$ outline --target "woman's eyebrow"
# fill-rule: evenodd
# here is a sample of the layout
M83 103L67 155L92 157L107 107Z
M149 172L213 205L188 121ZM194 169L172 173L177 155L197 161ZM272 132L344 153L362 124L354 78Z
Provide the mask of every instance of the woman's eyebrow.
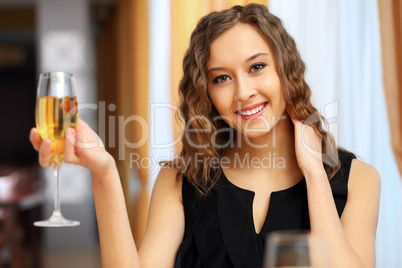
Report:
M258 57L262 55L268 55L268 53L263 52L259 52L261 53L258 53L252 56L245 61L247 62L253 60Z
M207 74L212 71L220 70L224 70L226 68L220 67L215 67L217 68L212 68L207 71Z

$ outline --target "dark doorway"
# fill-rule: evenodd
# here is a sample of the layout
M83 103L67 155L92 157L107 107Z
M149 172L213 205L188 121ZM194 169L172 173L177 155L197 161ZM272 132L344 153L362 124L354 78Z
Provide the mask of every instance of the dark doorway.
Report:
M11 163L37 163L37 154L33 149L28 139L30 128L35 125L35 116L36 82L35 17L35 11L33 7L0 7L0 124L2 131L0 131L0 163L7 165Z

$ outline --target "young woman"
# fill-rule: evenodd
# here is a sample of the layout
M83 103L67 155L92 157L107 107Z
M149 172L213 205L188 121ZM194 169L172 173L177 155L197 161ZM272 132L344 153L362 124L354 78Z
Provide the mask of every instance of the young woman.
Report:
M320 235L327 241L332 267L375 267L375 238L379 206L380 178L374 168L356 159L353 154L336 148L333 137L320 126L324 120L310 102L311 92L304 79L305 68L292 37L287 33L279 19L270 13L264 5L250 4L212 13L202 18L193 33L183 64L184 75L179 88L182 99L180 108L186 127L182 140L183 148L179 158L164 164L155 183L151 199L147 230L138 253L132 238L118 173L113 158L101 147L89 149L81 148L80 143L98 140L98 136L81 120L75 130L68 130L64 161L87 167L91 172L103 263L103 267L173 267L177 261L184 267L261 267L265 235L277 229L311 229L312 233ZM51 141L41 140L34 127L30 136L32 144L39 152L41 165L50 166Z

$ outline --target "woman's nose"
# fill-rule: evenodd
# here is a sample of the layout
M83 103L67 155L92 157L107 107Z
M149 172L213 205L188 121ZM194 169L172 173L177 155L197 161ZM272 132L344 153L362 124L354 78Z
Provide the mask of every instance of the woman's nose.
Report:
M238 78L237 81L236 85L236 89L234 97L235 102L236 101L244 101L249 99L256 95L257 91L256 91L255 87L253 87L252 83L245 78Z

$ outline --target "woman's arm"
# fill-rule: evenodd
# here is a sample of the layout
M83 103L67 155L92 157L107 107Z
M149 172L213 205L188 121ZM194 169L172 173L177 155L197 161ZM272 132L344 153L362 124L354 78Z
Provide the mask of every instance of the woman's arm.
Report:
M178 182L176 179L177 170L171 168L163 167L158 175L153 188L150 205L147 229L139 251L141 262L144 267L174 267L179 247L183 239L185 224L185 219L181 193L182 185L182 179Z
M380 179L376 170L370 166L358 160L353 160L349 177L348 192L348 198L341 219L339 219L328 178L324 169L321 156L321 140L312 128L303 124L300 120L292 118L295 130L295 147L298 164L306 180L311 228L311 233L324 237L328 245L332 267L375 267L375 237L378 217L380 190Z
M174 267L179 246L183 238L184 230L184 213L181 198L181 182L176 182L176 170L167 168L162 168L155 182L151 199L147 229L138 254L132 236L128 219L122 190L116 168L111 168L111 173L93 174L93 187L96 211L100 238L102 259L103 267Z
M341 221L344 231L356 253L359 255L366 267L375 267L375 238L376 234L379 210L381 184L379 175L376 169L369 165L359 160L353 160L349 177L349 184L348 199L344 210L341 217Z
M111 158L109 166L103 173L92 172L92 186L99 234L102 263L102 267L106 268L119 267L141 267L139 260L137 251L132 234L126 208L125 201L118 173L112 157Z
M91 170L93 192L100 239L102 260L103 267L174 267L166 263L173 263L184 232L184 215L181 200L181 184L176 181L175 171L162 169L155 184L150 206L149 220L146 234L142 244L147 245L145 251L141 249L141 261L140 261L131 231L119 175L114 160L111 155L106 152L98 135L84 122L80 120L75 130L68 129L64 153L65 162L81 165ZM39 153L41 165L45 167L51 165L50 157L52 144L49 139L41 140L37 130L33 128L30 134L30 140L34 147Z
M326 238L332 263L332 267L375 267L375 237L377 225L379 205L380 187L380 181L379 176L375 169L368 165L358 160L353 160L349 178L348 193L348 197L346 205L340 221L335 205L328 179L325 172L308 172L305 174L307 186L311 229L312 233Z

